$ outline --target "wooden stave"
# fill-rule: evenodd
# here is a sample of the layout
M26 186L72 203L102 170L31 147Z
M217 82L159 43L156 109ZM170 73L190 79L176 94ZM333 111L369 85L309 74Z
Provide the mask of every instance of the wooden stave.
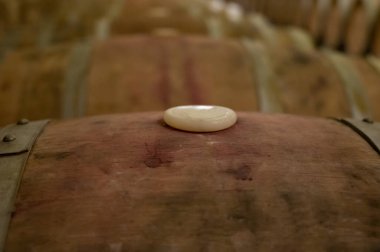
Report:
M330 248L337 250L353 249L365 251L377 248L379 239L379 206L380 160L378 155L362 138L349 128L331 120L295 117L287 115L274 116L259 114L240 113L238 123L232 128L217 133L203 134L186 133L168 128L160 123L162 113L145 113L141 114L104 116L50 123L38 139L28 161L14 211L6 245L7 251L22 251L36 249L40 251L75 251L79 250L106 251L116 245L126 250L147 250L175 248L185 251L194 251L206 246L210 249L276 251L280 249L323 250ZM255 208L247 207L247 200L255 202ZM252 216L258 216L254 226L250 221ZM208 221L201 221L206 214ZM122 228L128 222L128 228ZM205 242L198 243L198 238ZM153 211L147 211L151 206Z
M348 29L348 23L349 19L352 14L354 6L357 1L353 0L348 1L342 0L337 0L332 2L333 3L329 11L327 25L324 35L323 41L325 46L336 49L344 47L344 37Z
M370 49L370 40L373 35L377 18L380 12L380 1L374 0L366 1L368 0L357 1L357 2L353 11L350 17L347 30L345 34L345 50L349 53L358 55L367 53Z
M311 33L312 37L319 43L321 42L322 37L326 24L326 18L330 9L331 5L331 1L327 0L314 0L312 6L309 19L308 20L307 30Z

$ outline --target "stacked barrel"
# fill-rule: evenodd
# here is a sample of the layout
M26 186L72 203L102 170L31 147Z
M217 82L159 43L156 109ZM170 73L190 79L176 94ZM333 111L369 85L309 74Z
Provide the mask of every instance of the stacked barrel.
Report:
M0 251L328 251L376 251L380 244L380 124L372 122L380 119L380 0L239 0L80 0L55 1L41 0L0 0L0 128L0 186ZM238 112L238 121L232 128L210 133L191 133L170 128L161 118L166 108L189 104L226 106Z
M380 0L304 0L280 1L271 1L251 0L242 2L246 3L247 8L253 9L265 15L274 22L281 25L295 25L303 28L309 31L315 40L321 45L329 48L343 50L350 54L364 54L371 53L380 56Z

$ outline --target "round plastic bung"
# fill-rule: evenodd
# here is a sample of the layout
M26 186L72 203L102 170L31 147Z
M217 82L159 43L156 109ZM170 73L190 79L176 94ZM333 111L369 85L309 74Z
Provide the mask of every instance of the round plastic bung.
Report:
M230 127L235 124L237 120L237 116L235 112L231 109L224 107L219 106L199 105L190 105L188 106L182 106L174 107L169 109L164 112L164 119L165 123L174 128L186 131L195 132L210 132L219 131Z

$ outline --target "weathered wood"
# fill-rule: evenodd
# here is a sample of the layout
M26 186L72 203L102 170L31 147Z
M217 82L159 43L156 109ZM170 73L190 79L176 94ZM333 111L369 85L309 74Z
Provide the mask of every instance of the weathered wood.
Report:
M348 127L332 120L304 118L285 115L274 116L240 113L238 122L234 127L217 133L203 134L186 133L163 126L161 113L104 116L53 123L49 124L34 146L25 171L8 235L5 251L202 251L347 251L374 251L380 247L380 157L363 138Z

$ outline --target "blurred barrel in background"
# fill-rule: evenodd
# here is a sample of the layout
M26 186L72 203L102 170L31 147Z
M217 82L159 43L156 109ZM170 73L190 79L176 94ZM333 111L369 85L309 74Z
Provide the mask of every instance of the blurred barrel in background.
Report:
M357 55L371 53L379 56L380 34L380 0L303 0L281 1L271 1L251 0L250 8L266 16L273 23L284 26L293 25L307 29L318 45L325 46L334 49L344 50L348 53Z
M43 50L21 51L8 54L1 67L0 82L1 90L1 119L3 123L22 117L34 119L52 117L67 117L88 114L141 111L163 109L171 106L192 103L219 104L242 110L255 110L255 87L250 65L244 50L239 43L232 41L222 41L199 37L171 37L140 36L136 37L120 37L93 44L67 45Z
M335 64L334 57L327 57L312 48L287 44L278 44L275 48L251 39L237 40L218 40L194 36L139 36L118 37L94 43L69 44L41 50L25 50L9 53L0 68L1 108L1 118L4 125L24 116L32 119L68 117L98 114L155 110L183 104L219 104L238 110L281 112L309 115L345 117L352 115L356 118L370 117L379 118L379 102L375 95L379 92L380 74L364 59L352 59L342 55L338 57L340 61ZM347 63L353 60L361 63L357 66ZM287 54L277 54L280 50Z

